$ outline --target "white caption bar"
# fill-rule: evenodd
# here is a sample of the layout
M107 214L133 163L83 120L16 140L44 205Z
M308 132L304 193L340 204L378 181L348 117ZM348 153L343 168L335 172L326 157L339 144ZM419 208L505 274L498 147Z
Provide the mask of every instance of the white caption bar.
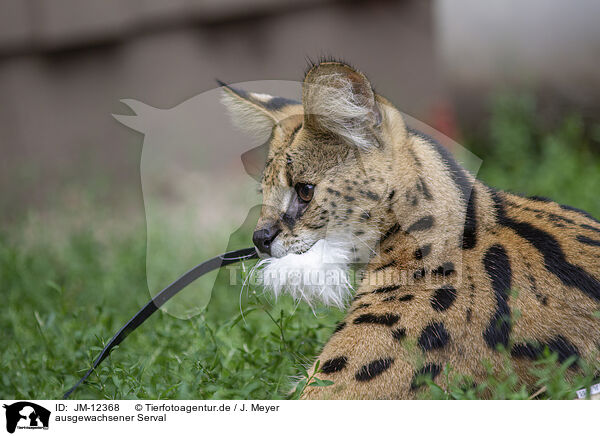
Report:
M36 434L34 430L45 429L43 435L103 435L138 434L142 435L219 434L301 435L318 434L373 434L393 432L397 434L416 434L505 435L517 429L519 434L569 433L575 424L580 432L591 433L596 424L598 404L592 401L532 401L526 402L486 401L373 401L369 402L347 401L310 402L294 401L162 401L135 400L121 401L41 401L0 400L5 407L0 430L22 436Z

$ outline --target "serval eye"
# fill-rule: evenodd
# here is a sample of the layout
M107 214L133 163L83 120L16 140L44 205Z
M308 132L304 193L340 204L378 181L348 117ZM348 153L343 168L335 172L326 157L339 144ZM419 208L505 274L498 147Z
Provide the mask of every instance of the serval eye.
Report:
M305 202L309 202L312 200L314 193L314 185L302 183L297 183L295 187L295 189L300 199Z

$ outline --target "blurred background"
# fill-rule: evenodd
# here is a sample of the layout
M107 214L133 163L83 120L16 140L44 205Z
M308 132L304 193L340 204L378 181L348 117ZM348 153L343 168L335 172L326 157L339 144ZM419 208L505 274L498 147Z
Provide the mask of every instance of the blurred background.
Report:
M590 130L600 115L600 28L596 21L600 13L600 4L593 0L534 0L523 3L516 0L413 0L383 1L269 0L178 0L92 1L70 0L0 0L0 172L2 221L19 219L30 208L52 208L58 197L75 188L94 193L102 205L135 214L140 211L139 162L142 138L117 123L109 114L123 113L122 98L135 98L157 108L170 108L195 95L216 87L215 77L230 83L257 80L301 80L308 61L323 55L343 58L364 71L377 89L405 112L458 140L484 133L490 118L490 103L493 93L510 91L535 97L534 115L554 126L566 115L576 113Z
M105 338L149 295L145 283L146 223L139 169L144 135L118 123L110 114L132 114L120 99L133 99L166 110L216 87L216 78L229 83L272 80L301 81L309 59L329 56L344 59L366 73L377 90L403 111L456 140L483 160L478 177L499 188L550 197L600 216L600 151L600 2L593 0L487 0L388 0L366 1L291 0L102 0L0 0L0 290L8 302L0 320L7 341L21 344L19 348L7 348L0 360L4 368L0 396L55 395L68 385L90 357L89 344ZM139 382L123 395L112 372L101 375L88 396L103 397L110 378L114 396L152 396L166 391L177 398L198 391L197 384L218 386L203 396L235 397L279 392L278 382L239 389L239 378L233 377L231 391L223 392L225 370L198 370L196 353L216 353L212 348L187 349L179 341L173 355L190 354L191 372L205 374L174 390L170 384ZM232 128L223 108L215 108L201 141L240 142L242 136ZM239 312L237 294L212 301L214 321ZM306 321L297 329L308 357L324 339ZM174 347L173 337L165 333L163 346L158 338L132 345L132 368L147 348ZM269 355L265 341L255 344L255 362ZM76 362L59 362L51 349L61 349ZM178 336L183 337L190 330L163 320ZM283 358L279 374L290 374L290 359ZM45 370L48 385L41 389L36 377ZM213 247L205 247L193 259L214 254ZM241 232L238 245L249 245L249 234ZM202 189L211 181L201 180L187 187ZM203 317L192 331L208 328ZM331 325L329 318L320 325L325 334ZM263 361L265 368L280 368L270 360ZM149 362L155 363L162 357L154 352ZM182 375L173 367L173 381ZM167 188L162 192L167 198L174 193ZM260 373L262 367L245 362Z

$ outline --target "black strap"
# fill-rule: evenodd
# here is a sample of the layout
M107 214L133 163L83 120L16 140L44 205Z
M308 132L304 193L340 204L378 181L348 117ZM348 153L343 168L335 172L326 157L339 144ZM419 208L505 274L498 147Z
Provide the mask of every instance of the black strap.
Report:
M165 288L154 297L133 317L118 331L105 347L86 374L68 391L64 394L63 399L67 399L75 389L87 379L90 375L109 354L112 349L119 344L132 332L138 327L158 309L179 292L194 281L203 275L211 271L230 264L243 260L257 258L255 247L242 249L228 252L210 259L196 266L177 279Z

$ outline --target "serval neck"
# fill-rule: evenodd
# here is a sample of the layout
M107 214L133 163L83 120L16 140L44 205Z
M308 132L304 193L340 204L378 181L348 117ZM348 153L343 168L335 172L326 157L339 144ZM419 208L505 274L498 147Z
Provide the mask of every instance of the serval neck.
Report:
M476 246L478 227L481 223L477 216L477 202L480 193L487 197L485 187L455 161L450 152L432 139L417 131L409 130L405 142L397 145L391 178L393 195L390 201L390 214L393 221L385 220L392 225L384 232L384 238L391 232L402 231L409 235L432 263L438 262L442 259L458 259L465 250L471 250Z

